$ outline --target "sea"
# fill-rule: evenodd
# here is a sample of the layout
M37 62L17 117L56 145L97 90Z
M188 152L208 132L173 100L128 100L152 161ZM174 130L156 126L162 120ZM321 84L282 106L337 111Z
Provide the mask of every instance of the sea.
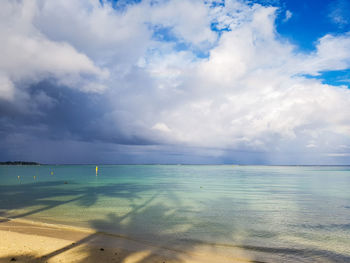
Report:
M241 249L256 262L350 262L350 166L252 166L230 165L99 165L96 174L96 165L23 165L21 166L0 166L0 217L25 219L54 224L58 224L92 229L102 233L125 236L131 239L165 247L172 247L185 252L203 246L211 248L214 252L229 254Z

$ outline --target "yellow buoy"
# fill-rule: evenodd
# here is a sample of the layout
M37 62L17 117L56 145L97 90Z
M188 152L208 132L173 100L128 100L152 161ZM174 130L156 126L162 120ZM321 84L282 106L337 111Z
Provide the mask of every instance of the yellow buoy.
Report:
M96 176L98 173L98 166L96 166Z
M51 175L55 174L53 173L55 172L51 171Z

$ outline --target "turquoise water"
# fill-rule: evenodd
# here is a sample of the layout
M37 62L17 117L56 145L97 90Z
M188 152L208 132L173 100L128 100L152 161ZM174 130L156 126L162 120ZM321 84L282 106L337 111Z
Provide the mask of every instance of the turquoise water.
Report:
M95 166L87 165L75 165L45 166L0 166L0 217L34 219L40 221L86 227L109 233L122 234L138 240L164 244L184 250L202 245L211 246L223 253L229 253L235 249L243 249L257 261L274 262L350 262L350 167L330 166L315 167L273 166L247 166L143 165L107 165L99 166L98 176L95 175Z

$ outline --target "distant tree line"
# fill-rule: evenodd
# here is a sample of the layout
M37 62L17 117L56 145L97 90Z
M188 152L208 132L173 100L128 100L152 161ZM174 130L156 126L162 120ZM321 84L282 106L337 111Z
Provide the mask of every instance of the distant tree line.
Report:
M0 165L40 165L40 163L34 162L18 161L8 161L6 162L0 162Z

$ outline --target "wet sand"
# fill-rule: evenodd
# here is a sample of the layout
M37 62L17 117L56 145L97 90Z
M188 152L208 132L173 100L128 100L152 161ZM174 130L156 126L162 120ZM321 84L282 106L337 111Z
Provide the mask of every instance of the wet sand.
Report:
M76 228L35 222L19 219L12 220L0 219L0 262L74 262L78 263L87 262L122 262L129 263L136 262L140 263L147 262L164 262L168 263L177 262L253 262L244 253L244 251L236 251L231 255L226 255L220 252L220 248L206 247L204 246L196 248L192 251L182 251L175 248L163 246L157 246L125 237L106 233L100 233L90 229Z

